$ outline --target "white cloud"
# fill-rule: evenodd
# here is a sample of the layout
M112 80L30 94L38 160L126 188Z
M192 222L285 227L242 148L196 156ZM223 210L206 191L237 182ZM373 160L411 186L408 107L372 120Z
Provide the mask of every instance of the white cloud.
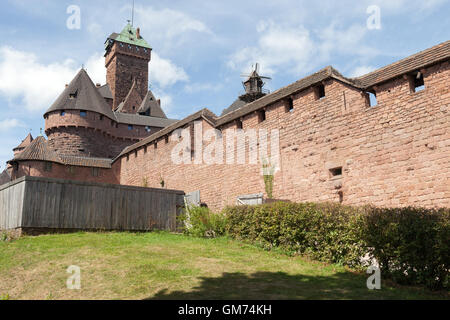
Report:
M376 68L372 66L359 66L352 71L349 76L352 77L359 77L367 74L375 70Z
M106 76L105 59L102 53L96 53L90 57L87 61L85 66L86 70L94 83L98 83L103 84L106 82Z
M13 119L7 119L0 121L0 132L5 132L15 128L21 128L25 127L25 124L21 121L17 119L11 118Z
M292 68L292 72L299 72L310 69L309 62L314 55L315 47L314 43L311 38L309 31L302 26L292 27L283 27L272 22L268 23L259 23L257 27L257 31L260 35L257 46L243 48L232 55L228 65L234 69L247 70L251 64L258 62L262 67L261 72L271 74L275 73L280 68Z
M142 30L146 30L150 33L146 38L150 43L155 40L164 44L166 47L171 48L181 45L189 41L189 33L200 33L212 35L212 31L202 22L183 12L166 8L161 10L157 10L149 6L136 6L135 13L135 24L140 26ZM128 5L122 10L129 10Z
M365 25L353 24L344 29L336 23L331 23L326 28L310 31L303 26L282 25L272 22L259 22L256 28L258 39L256 45L242 48L233 53L228 62L229 68L248 71L250 65L259 62L261 66L261 73L274 74L281 70L296 74L304 74L321 68L328 64L337 53L359 57L372 57L380 53L376 50L361 43L367 32Z
M41 111L47 109L64 89L64 85L72 80L79 69L74 60L68 59L62 62L57 62L49 64L43 64L39 62L37 57L34 53L19 51L6 46L0 47L0 95L9 100L16 99L20 99L26 109L32 111ZM106 76L102 55L97 53L88 59L86 66L90 75L94 82L104 83Z
M29 110L35 111L44 109L48 107L62 90L65 84L73 78L74 74L74 60L67 60L61 63L54 63L46 65L39 63L36 56L32 53L18 51L6 46L0 48L0 94L9 99L22 98L25 107Z
M170 86L180 81L186 81L190 80L183 68L177 66L172 62L170 60L161 58L161 57L153 51L152 58L149 68L150 82L153 83L155 82L161 86L162 88Z

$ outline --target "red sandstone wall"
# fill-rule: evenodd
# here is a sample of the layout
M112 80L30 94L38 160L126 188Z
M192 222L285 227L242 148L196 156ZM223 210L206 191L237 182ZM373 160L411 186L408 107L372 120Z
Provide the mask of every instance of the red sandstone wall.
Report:
M427 69L424 73L426 90L410 94L408 81L402 78L379 86L377 90L378 106L367 107L365 96L358 91L335 80L330 80L325 84L326 98L316 101L312 88L299 93L294 98L294 112L285 111L285 102L279 102L267 107L266 120L259 124L256 112L243 118L243 128L264 128L280 130L281 171L275 174L273 198L297 201L341 201L352 205L373 204L379 206L433 206L450 207L450 72L449 61ZM117 161L114 166L120 166L120 184L141 186L145 177L151 187L160 187L160 178L164 179L167 188L189 191L201 190L201 199L214 209L219 209L228 204L234 204L238 195L264 192L264 184L260 165L175 165L171 162L170 153L176 142L165 143L163 139L158 142L158 147L149 146ZM329 169L343 166L342 178L332 178ZM235 124L228 124L221 129L235 128ZM203 120L203 130L210 126Z
M48 114L45 123L45 131L49 139L49 145L59 153L63 154L80 156L103 157L111 158L117 155L126 147L159 130L161 128L151 127L151 134L145 130L145 126L133 126L132 130L129 129L127 124L119 124L108 118L97 113L88 111L86 117L81 117L79 110L66 110L64 116L61 116L59 111Z
M24 176L43 177L92 182L103 183L118 184L117 176L114 175L114 171L110 169L99 168L97 177L93 176L92 168L88 167L77 167L61 165L61 164L52 163L51 171L45 171L45 163L40 161L25 161L20 163L17 170L13 170L12 175L12 179L14 180ZM72 167L72 169L68 168Z

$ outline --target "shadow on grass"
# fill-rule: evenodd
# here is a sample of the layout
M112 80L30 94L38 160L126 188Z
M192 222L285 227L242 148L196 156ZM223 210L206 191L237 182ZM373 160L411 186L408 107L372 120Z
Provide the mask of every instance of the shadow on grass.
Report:
M206 300L248 300L309 299L424 299L439 299L439 297L420 289L402 288L385 288L373 291L367 289L365 275L346 272L337 273L331 276L317 276L291 275L281 272L258 272L253 274L235 273L225 273L218 277L201 277L199 286L192 288L189 292L175 291L169 293L167 289L161 290L147 300L195 300L199 299Z

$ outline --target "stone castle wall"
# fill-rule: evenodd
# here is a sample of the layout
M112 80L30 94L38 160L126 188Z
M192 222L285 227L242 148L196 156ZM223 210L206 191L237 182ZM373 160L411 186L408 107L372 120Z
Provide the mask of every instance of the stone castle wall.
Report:
M66 155L98 157L112 158L116 156L126 147L161 129L154 127L150 127L150 132L147 131L145 126L134 125L130 128L128 124L119 123L95 112L87 111L85 117L80 116L80 110L67 110L63 116L59 111L48 114L45 123L45 131L48 137L49 145L58 153Z
M288 111L286 99L266 106L266 120L260 123L257 111L242 118L243 129L278 129L280 134L280 170L274 174L274 198L295 201L334 201L352 205L373 204L379 206L401 206L450 207L450 69L449 62L445 62L424 69L425 91L411 92L408 79L400 77L375 87L378 105L371 107L364 93L339 81L330 79L324 82L326 96L318 101L312 88L306 89L292 96L294 107L292 112ZM165 187L189 192L200 190L201 200L214 209L220 209L229 204L235 204L237 196L265 192L265 187L261 171L262 164L242 165L173 164L170 154L179 141L166 141L162 137L155 146L151 144L123 156L113 164L113 169L120 174L120 184L140 186L146 181L150 187L161 187L160 182L164 179ZM221 127L223 138L227 138L226 129L237 128L237 123L231 122ZM211 127L207 121L202 120L203 131ZM334 169L341 169L342 175L337 174Z

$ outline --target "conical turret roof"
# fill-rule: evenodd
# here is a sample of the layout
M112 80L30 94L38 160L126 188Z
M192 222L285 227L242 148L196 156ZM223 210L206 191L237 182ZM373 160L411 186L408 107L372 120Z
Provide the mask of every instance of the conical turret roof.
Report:
M30 132L27 136L18 146L13 149L13 151L26 148L28 146L32 143L33 139L33 138Z
M82 110L96 112L104 115L115 121L114 114L110 107L103 98L85 70L81 69L75 77L53 104L46 112L45 114L53 111L62 110Z

